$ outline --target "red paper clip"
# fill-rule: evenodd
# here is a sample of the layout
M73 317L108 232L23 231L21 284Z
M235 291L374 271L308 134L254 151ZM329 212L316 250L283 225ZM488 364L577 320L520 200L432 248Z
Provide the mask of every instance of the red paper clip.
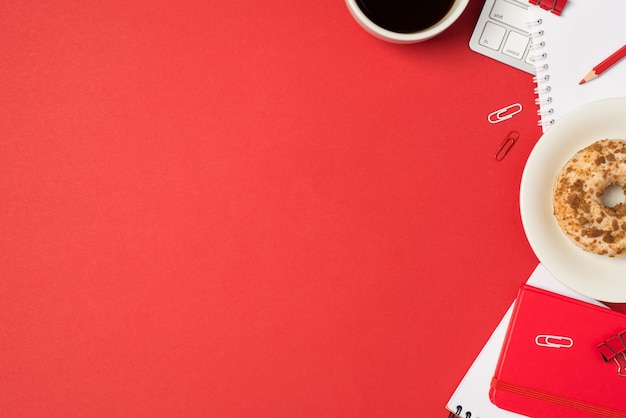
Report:
M498 161L502 161L509 152L513 146L519 138L520 134L516 131L511 131L503 141L500 145L497 151L493 157Z
M614 361L617 365L618 369L617 372L619 376L626 377L626 345L625 341L626 335L626 329L616 335L611 336L601 343L596 346L605 362Z

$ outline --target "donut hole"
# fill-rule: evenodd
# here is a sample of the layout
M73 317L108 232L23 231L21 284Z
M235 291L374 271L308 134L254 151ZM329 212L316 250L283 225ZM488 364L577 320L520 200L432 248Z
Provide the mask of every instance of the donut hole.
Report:
M614 184L608 186L604 191L601 197L602 204L606 207L613 208L618 205L626 201L626 197L624 192L623 185L619 184Z

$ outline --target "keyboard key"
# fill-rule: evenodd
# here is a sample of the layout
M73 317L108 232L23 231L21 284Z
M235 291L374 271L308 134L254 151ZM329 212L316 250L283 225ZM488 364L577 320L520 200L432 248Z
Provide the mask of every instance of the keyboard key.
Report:
M533 67L535 63L534 62L532 51L528 53L525 59L525 62L530 65L533 65Z
M508 36L506 42L502 51L505 54L518 59L522 59L527 46L529 42L529 38L526 36L513 31L511 31Z
M518 35L525 35L530 38L530 30L527 25L530 20L529 5L528 0L485 0L484 4L471 36L469 46L473 51L529 73L535 74L534 58L538 55L531 52L529 45L530 41L523 41ZM516 32L510 39L508 37L511 32Z
M491 22L487 22L481 36L480 40L480 44L494 50L499 50L507 30L503 27L498 25Z
M527 33L527 25L529 18L528 10L515 4L502 0L496 0L489 17L495 20L516 28L522 32Z

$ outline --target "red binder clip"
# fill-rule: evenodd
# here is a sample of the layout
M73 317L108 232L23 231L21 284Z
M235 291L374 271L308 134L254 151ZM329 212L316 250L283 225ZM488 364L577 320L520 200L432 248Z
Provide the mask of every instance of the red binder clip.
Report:
M555 14L559 16L560 16L562 11L564 7L567 2L567 0L554 0L554 3L551 11Z
M624 371L626 368L626 345L625 341L626 335L626 329L616 335L611 336L601 343L596 346L605 362L613 361L617 364L618 368L617 372L619 376L626 377L626 373Z
M560 16L562 11L566 4L568 0L529 0L529 3L533 5L539 5L543 9L551 12L555 14Z

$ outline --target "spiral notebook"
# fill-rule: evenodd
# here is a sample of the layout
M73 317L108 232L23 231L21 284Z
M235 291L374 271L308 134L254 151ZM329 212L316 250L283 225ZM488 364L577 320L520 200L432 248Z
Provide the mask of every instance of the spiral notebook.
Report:
M623 344L613 344L618 350L619 360L617 364L605 361L598 347L608 341L618 340L618 335L626 330L626 314L598 306L528 285L522 285L519 290L495 372L491 383L490 398L493 403L501 408L534 417L605 418L626 418L626 376L620 373L623 366L623 359L619 353L626 349Z
M596 79L582 85L578 84L590 70L626 43L626 0L578 0L569 1L561 16L545 13L537 8L529 8L532 55L536 66L536 88L539 117L539 123L545 132L564 115L583 104L602 99L616 97L626 97L626 60L615 65Z
M524 418L525 416L502 409L492 404L489 398L490 384L497 365L501 348L505 338L507 329L513 310L513 303L503 317L463 378L446 405L450 418L456 417L469 418ZM533 286L600 306L607 307L595 300L579 294L568 288L550 274L543 265L539 264L529 278L526 283Z

